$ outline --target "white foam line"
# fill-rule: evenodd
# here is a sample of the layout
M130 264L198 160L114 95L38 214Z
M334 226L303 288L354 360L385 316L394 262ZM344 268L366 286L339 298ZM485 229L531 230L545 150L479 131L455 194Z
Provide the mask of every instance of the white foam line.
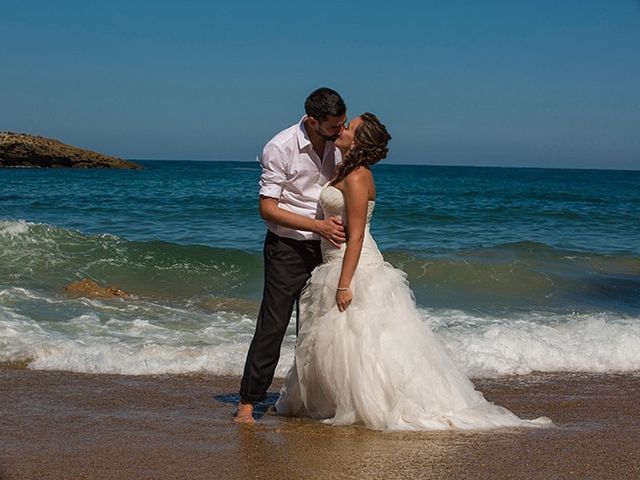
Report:
M125 301L120 311L99 301L87 302L83 310L72 305L67 320L60 313L53 321L33 321L23 309L31 306L33 293L26 289L14 288L0 291L0 298L7 298L8 293L14 296L9 303L0 304L0 361L33 359L30 368L100 373L151 374L204 371L216 374L240 375L255 324L255 318L231 312L218 312L209 314L142 302L134 311ZM640 319L603 314L597 315L554 315L535 313L511 318L470 315L463 312L424 310L426 328L431 325L445 346L463 369L472 377L491 377L540 371L617 372L640 370ZM295 325L292 321L282 350L283 354L277 372L278 377L284 375L293 358L295 339Z

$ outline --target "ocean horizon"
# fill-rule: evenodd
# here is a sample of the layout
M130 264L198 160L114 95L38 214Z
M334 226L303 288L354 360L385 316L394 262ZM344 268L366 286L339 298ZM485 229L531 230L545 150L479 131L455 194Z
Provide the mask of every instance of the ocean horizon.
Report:
M489 165L485 164L481 165L463 164L447 164L416 162L396 162L386 159L382 165L417 167L419 166L426 167L476 168L503 169L532 169L555 170L586 170L601 171L624 172L635 172L640 171L640 159L639 159L637 168L616 168L594 167L556 167L540 166L518 165ZM181 159L137 158L121 157L125 160L135 162L207 162L230 163L255 163L259 159L230 159L226 158L222 159Z

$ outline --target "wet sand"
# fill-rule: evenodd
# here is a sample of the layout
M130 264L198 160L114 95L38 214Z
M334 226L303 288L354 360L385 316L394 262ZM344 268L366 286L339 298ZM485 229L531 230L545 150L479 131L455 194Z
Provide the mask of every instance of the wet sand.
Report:
M410 433L376 432L359 427L329 427L307 419L278 418L267 410L255 427L232 423L239 378L204 376L117 376L35 371L4 366L0 371L0 479L305 479L640 479L640 374L610 375L544 374L474 381L487 398L527 418L547 415L557 424L554 428L480 432ZM273 393L266 404L276 400Z

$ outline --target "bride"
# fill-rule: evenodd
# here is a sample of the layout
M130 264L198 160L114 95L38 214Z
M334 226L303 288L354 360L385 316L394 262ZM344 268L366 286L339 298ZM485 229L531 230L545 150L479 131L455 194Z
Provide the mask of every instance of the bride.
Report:
M300 323L294 363L289 372L276 407L277 414L288 416L309 416L332 425L362 424L371 429L412 430L483 429L502 427L551 425L550 419L523 420L504 408L488 402L457 366L440 343L423 323L404 273L385 262L369 231L376 195L371 166L386 157L390 136L374 114L366 113L352 120L335 144L341 151L344 159L331 182L322 188L320 202L326 217L341 216L346 225L349 240L338 249L324 239L321 244L324 263L315 269L300 298Z

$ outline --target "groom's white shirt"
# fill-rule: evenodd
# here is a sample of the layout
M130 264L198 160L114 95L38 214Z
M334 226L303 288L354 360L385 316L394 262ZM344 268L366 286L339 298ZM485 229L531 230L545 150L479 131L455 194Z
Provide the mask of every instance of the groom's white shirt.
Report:
M280 132L265 145L261 158L262 172L259 183L260 187L259 195L278 199L278 207L306 217L322 219L323 213L318 201L321 187L332 178L336 166L341 160L340 152L332 142L326 142L322 160L316 154L305 130L303 117L300 122ZM280 236L301 240L318 240L321 236L311 232L292 229L269 222L265 222L269 230Z

